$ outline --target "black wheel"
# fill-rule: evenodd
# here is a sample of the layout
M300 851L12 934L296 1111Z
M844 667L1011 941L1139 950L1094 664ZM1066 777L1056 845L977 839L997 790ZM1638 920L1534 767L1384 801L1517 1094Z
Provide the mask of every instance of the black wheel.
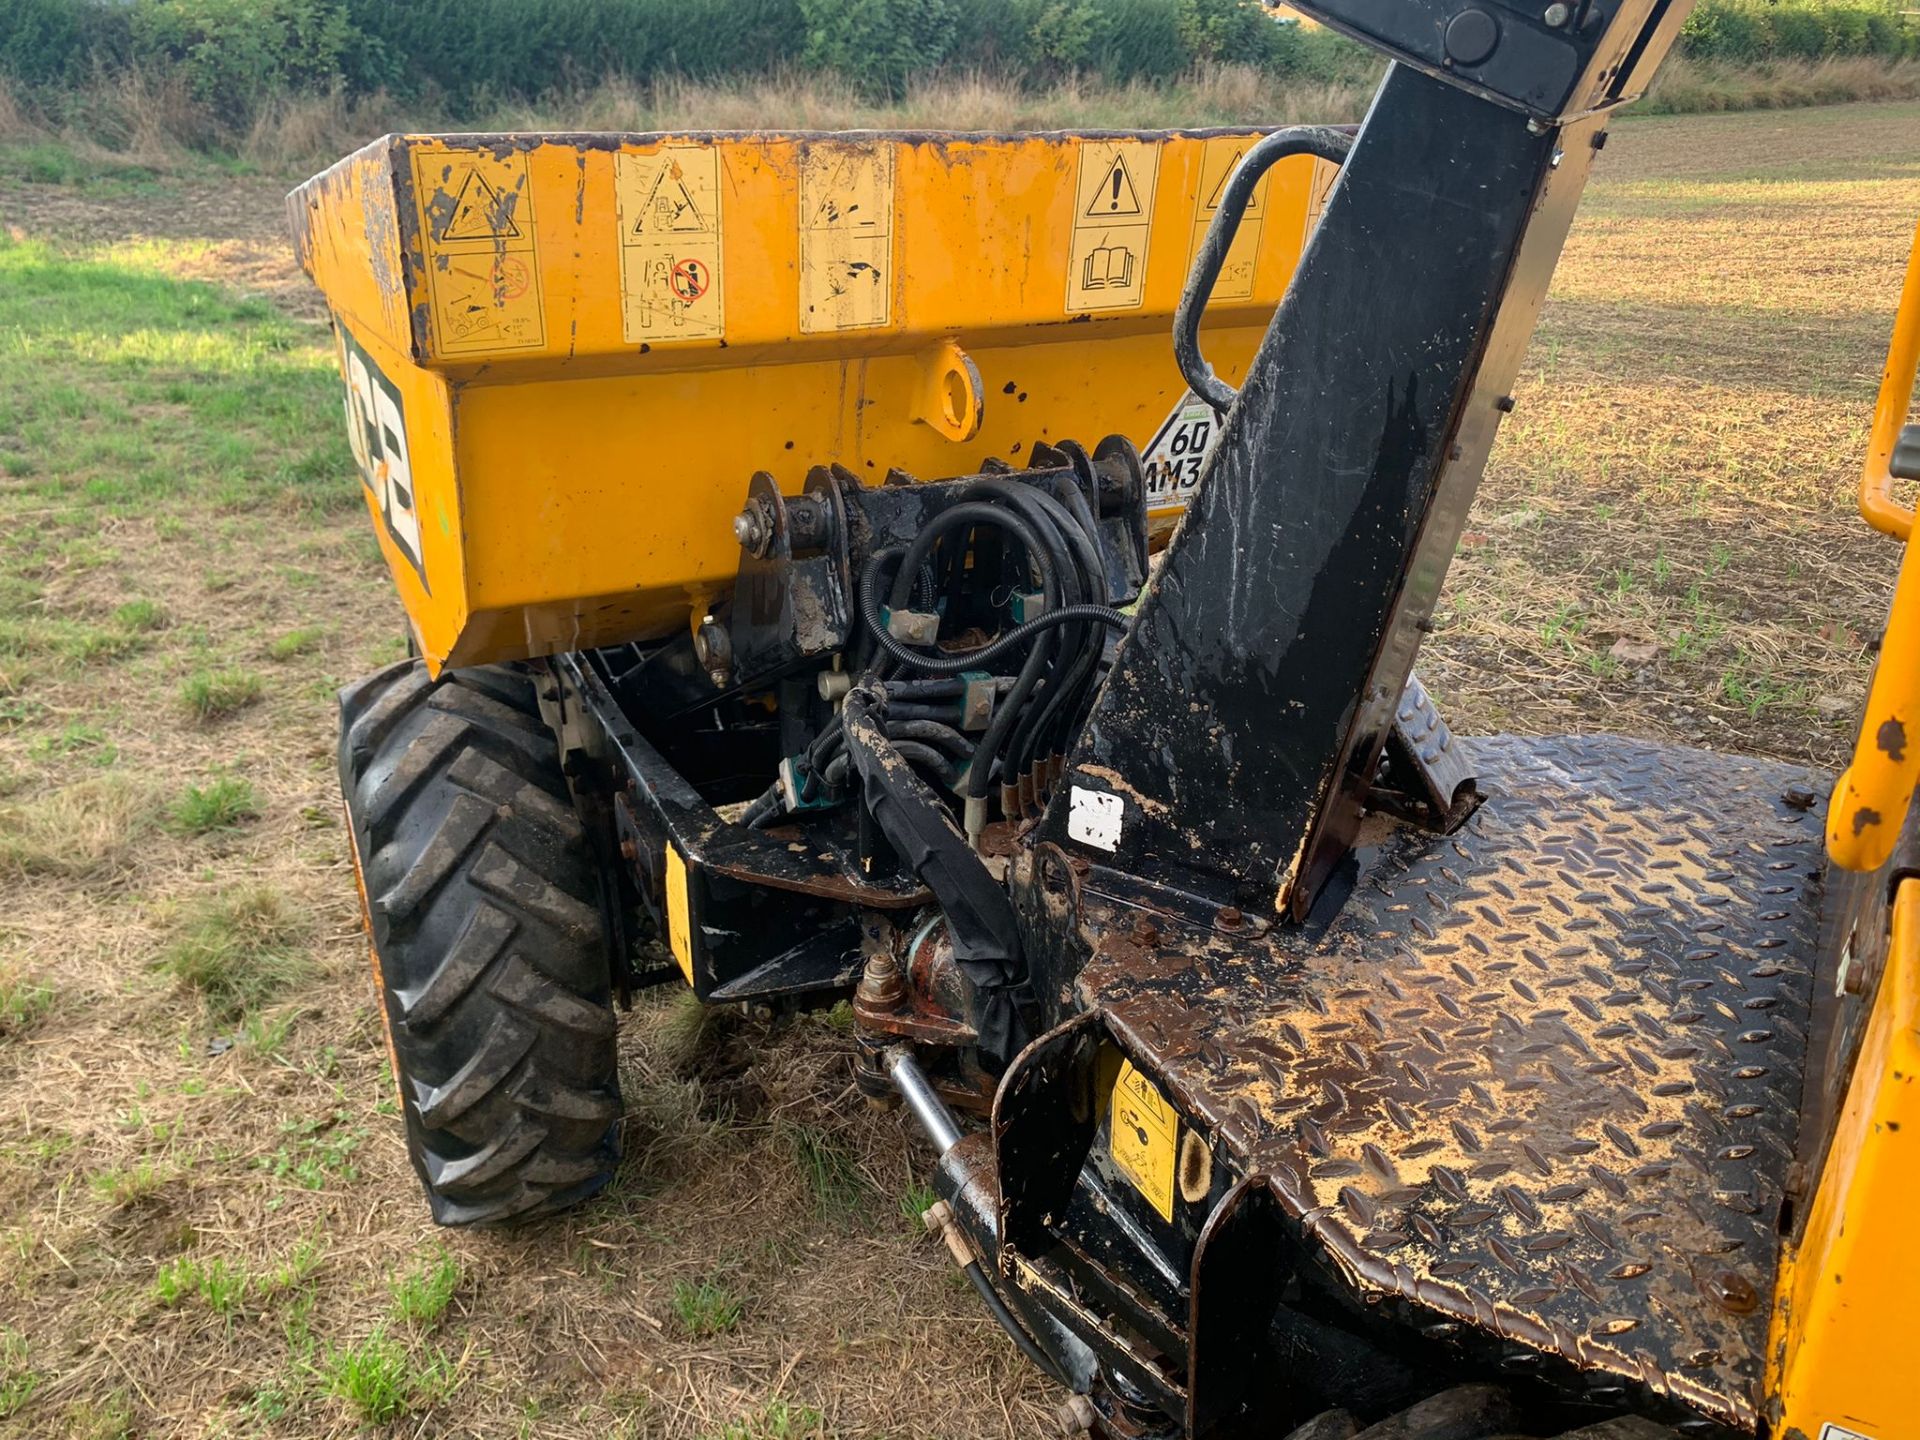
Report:
M1370 1425L1361 1425L1346 1410L1329 1410L1289 1432L1285 1440L1524 1440L1541 1432L1522 1421L1519 1410L1507 1391L1497 1386L1476 1384L1453 1387ZM1678 1440L1672 1430L1637 1416L1620 1416L1568 1430L1554 1430L1558 1440Z
M532 680L514 667L487 667L445 672L436 683L416 660L382 670L341 691L340 772L411 1153L437 1223L452 1225L523 1219L577 1202L607 1183L617 1159L618 1095L608 949L590 848L568 794L553 736L539 715Z

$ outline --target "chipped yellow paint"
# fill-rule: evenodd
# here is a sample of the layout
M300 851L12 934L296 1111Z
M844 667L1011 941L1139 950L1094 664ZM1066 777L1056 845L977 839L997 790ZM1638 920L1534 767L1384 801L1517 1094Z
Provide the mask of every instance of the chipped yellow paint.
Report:
M1770 1338L1767 1389L1780 1409L1775 1435L1816 1437L1829 1422L1883 1440L1920 1438L1920 1391L1913 1362L1913 1283L1912 1208L1920 1189L1920 878L1902 882L1892 906L1890 950L1852 1078L1800 1242L1783 1256Z
M692 953L692 923L687 870L680 853L671 844L666 848L665 882L668 940L670 949L689 985L694 984Z
M1185 392L1168 339L1213 153L1259 131L1108 136L678 135L388 137L341 162L290 197L300 256L336 317L401 398L421 551L417 570L376 515L398 589L432 670L666 636L687 625L693 608L731 593L740 551L729 527L757 470L796 494L813 466L836 462L876 484L893 466L927 480L974 472L991 456L1018 465L1035 442L1123 435L1144 446ZM1207 353L1229 384L1239 381L1296 266L1315 163L1294 156L1268 175L1251 293L1216 297L1204 327ZM1139 241L1126 285L1096 287L1098 300L1132 308L1068 310L1069 274L1083 277L1095 236L1118 227ZM713 193L712 231L692 231L678 194L641 229L646 184L677 166L693 204ZM1117 155L1144 214L1085 215ZM522 258L533 268L524 291L508 274ZM406 538L393 493L378 499Z

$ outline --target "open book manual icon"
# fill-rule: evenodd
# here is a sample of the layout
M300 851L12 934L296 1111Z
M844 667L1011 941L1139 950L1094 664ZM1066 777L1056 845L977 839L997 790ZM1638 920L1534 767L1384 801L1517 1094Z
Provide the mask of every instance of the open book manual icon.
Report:
M1124 245L1098 246L1086 256L1083 263L1082 288L1088 290L1127 286L1131 283L1135 259L1133 252Z

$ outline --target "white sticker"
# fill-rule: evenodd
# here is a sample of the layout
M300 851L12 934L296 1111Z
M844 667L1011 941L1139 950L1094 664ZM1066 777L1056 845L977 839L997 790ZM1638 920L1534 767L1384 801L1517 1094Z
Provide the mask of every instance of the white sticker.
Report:
M1821 1429L1819 1440L1873 1440L1873 1438L1863 1433L1827 1421Z
M1071 787L1068 832L1070 838L1110 852L1116 852L1121 837L1124 803L1120 796L1076 786Z
M1217 415L1207 403L1187 391L1142 452L1148 509L1185 508L1196 489L1205 463L1218 442L1221 427Z

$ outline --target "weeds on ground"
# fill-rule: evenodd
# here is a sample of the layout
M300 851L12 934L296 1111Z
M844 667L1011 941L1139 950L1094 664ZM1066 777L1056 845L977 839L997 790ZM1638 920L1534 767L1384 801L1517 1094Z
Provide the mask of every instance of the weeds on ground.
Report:
M218 1257L205 1261L191 1256L179 1256L163 1264L155 1277L154 1293L161 1304L171 1308L196 1297L216 1314L229 1319L236 1313L252 1289L252 1279L244 1267Z
M736 1328L743 1316L744 1302L740 1296L715 1278L704 1278L697 1282L676 1281L672 1299L673 1312L689 1338L702 1339L729 1332Z
M172 819L175 829L187 834L201 835L214 831L234 828L242 822L258 818L262 812L254 787L245 778L221 775L204 786L189 785L174 806Z
M808 1440L825 1434L823 1415L809 1407L793 1406L775 1399L756 1415L742 1417L710 1435L706 1440Z
M331 1179L352 1180L358 1174L350 1159L366 1138L365 1128L348 1125L349 1112L338 1108L327 1115L291 1119L280 1124L281 1144L270 1154L257 1159L256 1167L306 1190L324 1190Z
M264 685L260 676L250 671L229 668L216 671L199 671L183 682L180 693L183 703L201 722L211 722L231 715L258 702L264 694Z
M90 1177L89 1187L97 1197L115 1209L128 1209L155 1194L179 1176L178 1166L171 1160L142 1157L130 1165L108 1169Z
M17 1331L8 1328L0 1331L0 1419L10 1417L26 1404L40 1384L42 1376L31 1367L27 1339Z
M235 887L200 900L185 911L157 963L161 970L203 996L207 1009L215 1020L235 1020L278 994L307 973L310 965L298 942L304 928L280 891L258 884Z
M816 1213L823 1220L837 1224L847 1223L860 1213L871 1196L871 1188L852 1151L819 1127L802 1124L786 1126L788 1144L808 1186Z
M914 1182L900 1199L900 1213L917 1233L923 1229L922 1217L938 1200L937 1194L930 1185L920 1182Z
M119 627L127 631L148 632L162 629L171 623L171 618L165 607L158 602L147 599L138 599L119 606L113 613L113 622Z
M55 997L54 988L31 975L0 969L0 1036L17 1036L33 1028L51 1010Z
M440 1251L391 1284L394 1314L400 1321L411 1324L432 1325L444 1315L462 1279L462 1270L458 1259L444 1251Z
M327 1349L319 1367L327 1394L345 1402L364 1423L385 1425L411 1412L435 1404L451 1387L455 1368L437 1347L414 1348L387 1335L384 1328L376 1328L370 1335L355 1344Z
M267 648L270 659L283 662L316 649L324 638L326 632L321 626L299 628L281 635L270 642Z
M64 1434L67 1440L131 1440L135 1433L132 1403L124 1391L114 1391L99 1399L83 1399L68 1412Z

